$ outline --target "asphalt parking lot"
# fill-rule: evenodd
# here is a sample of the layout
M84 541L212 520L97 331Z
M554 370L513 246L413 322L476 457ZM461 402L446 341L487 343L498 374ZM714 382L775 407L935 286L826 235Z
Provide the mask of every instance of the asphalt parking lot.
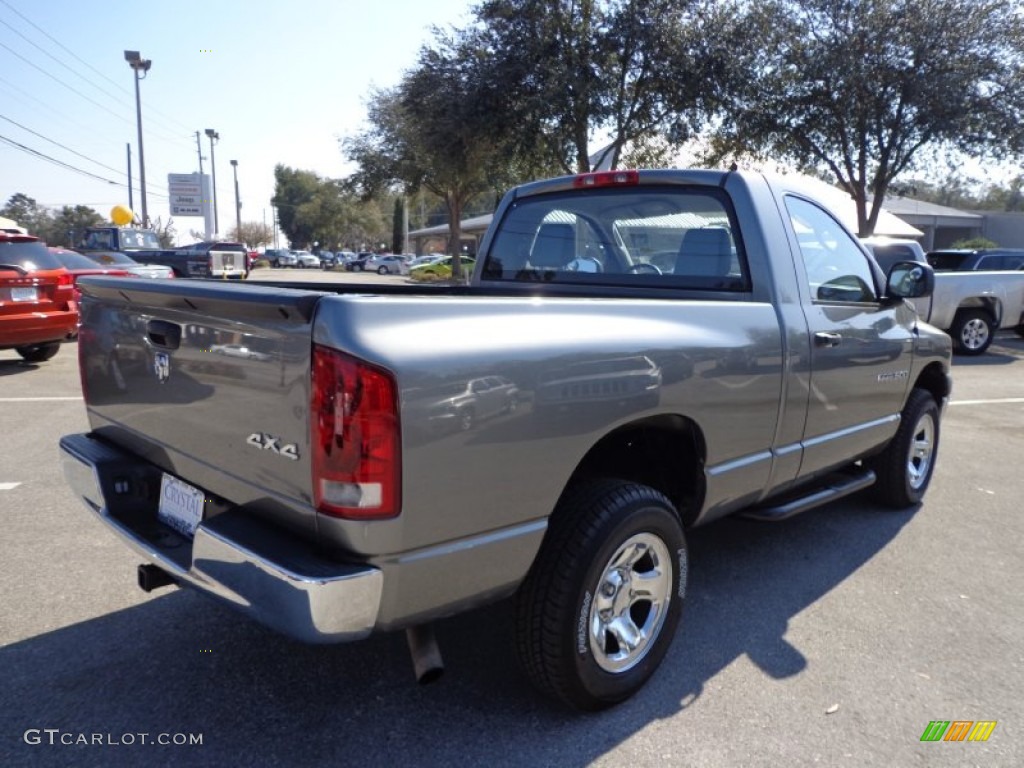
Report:
M937 470L926 502L916 510L885 512L859 496L774 525L730 519L690 533L691 585L680 631L659 673L635 699L600 715L576 716L536 696L515 666L506 604L439 623L438 635L448 668L440 683L416 686L402 634L337 647L310 647L285 639L192 592L172 588L147 595L134 586L138 558L90 517L66 487L58 464L57 441L62 434L87 430L73 343L44 365L25 365L12 351L0 351L0 523L0 766L109 765L832 766L1024 766L1024 522L1021 501L1024 496L1024 339L1002 333L985 357L954 359L955 400L945 413ZM998 721L987 742L920 742L933 720ZM324 279L332 276L311 271L265 270L272 279ZM400 277L366 274L359 282L402 281Z

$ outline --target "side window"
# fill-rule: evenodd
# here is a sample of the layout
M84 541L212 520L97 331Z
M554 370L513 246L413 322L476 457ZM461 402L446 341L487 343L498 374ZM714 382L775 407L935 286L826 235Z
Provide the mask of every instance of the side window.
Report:
M868 261L854 240L828 212L814 204L796 197L787 197L786 203L803 261L812 299L827 303L841 302L862 303L875 301L877 297L872 271Z

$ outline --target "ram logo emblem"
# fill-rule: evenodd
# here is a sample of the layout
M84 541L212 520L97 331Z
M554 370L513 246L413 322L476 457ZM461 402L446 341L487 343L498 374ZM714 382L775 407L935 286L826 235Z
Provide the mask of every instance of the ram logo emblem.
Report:
M282 444L281 439L265 433L257 432L249 435L245 442L264 451L269 451L288 459L295 461L299 459L298 449L296 444Z
M170 373L170 358L169 354L162 352L155 353L153 364L153 370L159 382L164 383L168 380Z

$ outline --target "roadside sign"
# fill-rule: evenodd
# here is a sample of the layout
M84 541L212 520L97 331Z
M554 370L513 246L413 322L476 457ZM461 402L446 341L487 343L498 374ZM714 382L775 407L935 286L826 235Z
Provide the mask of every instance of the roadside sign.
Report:
M189 174L173 174L168 174L169 203L171 216L205 216L210 195L203 193L210 188L208 175L195 173Z

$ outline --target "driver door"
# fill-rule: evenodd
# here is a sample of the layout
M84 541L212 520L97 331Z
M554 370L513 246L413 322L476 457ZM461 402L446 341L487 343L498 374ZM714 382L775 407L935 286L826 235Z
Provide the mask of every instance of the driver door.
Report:
M828 211L805 199L789 195L785 202L799 248L799 263L803 273L804 310L809 336L808 397L801 476L805 477L843 465L885 443L895 433L909 381L916 317L904 303L882 302L871 264L857 243Z

